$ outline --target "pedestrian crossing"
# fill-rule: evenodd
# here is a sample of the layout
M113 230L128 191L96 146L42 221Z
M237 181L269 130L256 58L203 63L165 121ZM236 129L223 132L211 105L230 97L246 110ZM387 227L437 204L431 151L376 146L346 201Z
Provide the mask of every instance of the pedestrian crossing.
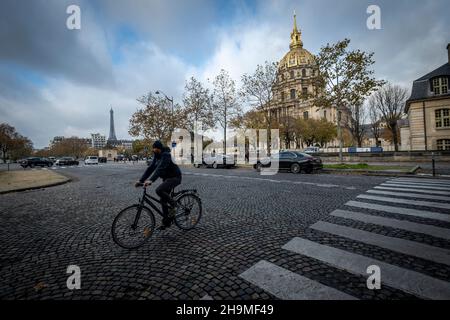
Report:
M408 256L408 262L418 259L434 270L450 265L450 250L443 247L446 241L450 241L450 220L450 180L441 180L414 178L393 178L345 203L343 208L332 211L329 216L347 223L344 225L327 221L318 221L308 228L325 235L336 236L359 245L381 248L392 255ZM367 278L367 268L373 264L381 269L381 283L385 285L423 299L450 299L450 279L442 280L445 273L441 273L437 278L429 275L420 268L399 266L378 258L377 259L352 252L299 237L295 237L283 246L283 250L314 259L333 268ZM334 287L328 283L320 282L309 278L307 273L298 274L266 260L262 260L240 274L240 277L281 299L306 299L321 300L330 299L339 300L358 299L358 295L350 295ZM413 238L431 237L437 240L426 243L405 239L400 236L388 236L386 232L393 229L405 231L418 236ZM351 226L357 223L378 226L378 232L370 232Z

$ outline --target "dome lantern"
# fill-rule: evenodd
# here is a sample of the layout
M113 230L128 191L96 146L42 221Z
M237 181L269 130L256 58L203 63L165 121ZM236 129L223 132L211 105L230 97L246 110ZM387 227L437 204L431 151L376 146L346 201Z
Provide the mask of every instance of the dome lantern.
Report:
M296 14L294 9L294 21L293 32L292 30L291 36L290 49L298 48L302 48L303 47L303 43L301 39L301 31L299 31L297 27Z

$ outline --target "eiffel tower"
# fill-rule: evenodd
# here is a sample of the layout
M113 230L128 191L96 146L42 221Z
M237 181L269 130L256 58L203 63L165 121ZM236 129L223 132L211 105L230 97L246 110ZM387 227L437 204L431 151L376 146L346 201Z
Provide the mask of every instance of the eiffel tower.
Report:
M115 131L114 120L114 113L112 108L111 106L110 113L110 128L109 135L108 139L107 144L113 146L117 145L118 141L116 137Z

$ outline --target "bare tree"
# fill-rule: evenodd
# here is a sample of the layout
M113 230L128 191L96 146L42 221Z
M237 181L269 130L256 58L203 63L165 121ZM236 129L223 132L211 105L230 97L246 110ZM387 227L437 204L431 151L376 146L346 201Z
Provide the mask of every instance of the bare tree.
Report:
M369 99L368 102L368 117L370 124L370 129L373 136L374 137L376 146L379 147L379 140L381 136L381 118L378 110L375 105L375 99Z
M185 86L185 91L183 95L183 100L184 110L186 117L186 123L192 133L197 123L201 122L202 126L200 129L205 130L214 127L214 120L212 106L212 95L207 88L204 87L201 82L193 77L192 76Z
M213 95L213 109L215 122L219 124L223 129L224 135L223 148L223 153L226 154L226 148L227 130L229 121L242 113L239 102L234 80L229 75L223 68L213 81L214 90Z
M265 122L265 126L269 135L268 139L269 155L270 153L270 131L273 122L271 110L274 101L273 96L273 90L272 90L277 78L277 64L268 62L266 60L264 66L258 65L253 75L244 74L241 79L243 86L241 91L241 95L254 107L254 109L263 113Z
M408 96L408 90L398 85L393 85L388 83L379 90L374 93L371 97L374 101L372 102L375 107L380 112L382 120L386 125L386 127L391 133L395 149L395 151L398 151L398 130L397 121L402 118L403 110L406 100Z
M358 103L353 105L348 108L350 112L350 118L346 125L353 138L354 142L356 142L357 146L360 147L362 146L362 143L366 134L366 128L364 124L367 119L367 106L362 103Z

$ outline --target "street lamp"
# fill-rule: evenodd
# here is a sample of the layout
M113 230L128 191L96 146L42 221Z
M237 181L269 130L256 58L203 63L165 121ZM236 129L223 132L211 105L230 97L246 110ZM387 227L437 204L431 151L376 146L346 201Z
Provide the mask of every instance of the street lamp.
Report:
M157 95L158 95L162 94L165 98L167 100L171 103L172 113L172 118L171 131L173 134L174 128L174 101L173 97L169 98L163 91L159 90L158 90L154 93Z

